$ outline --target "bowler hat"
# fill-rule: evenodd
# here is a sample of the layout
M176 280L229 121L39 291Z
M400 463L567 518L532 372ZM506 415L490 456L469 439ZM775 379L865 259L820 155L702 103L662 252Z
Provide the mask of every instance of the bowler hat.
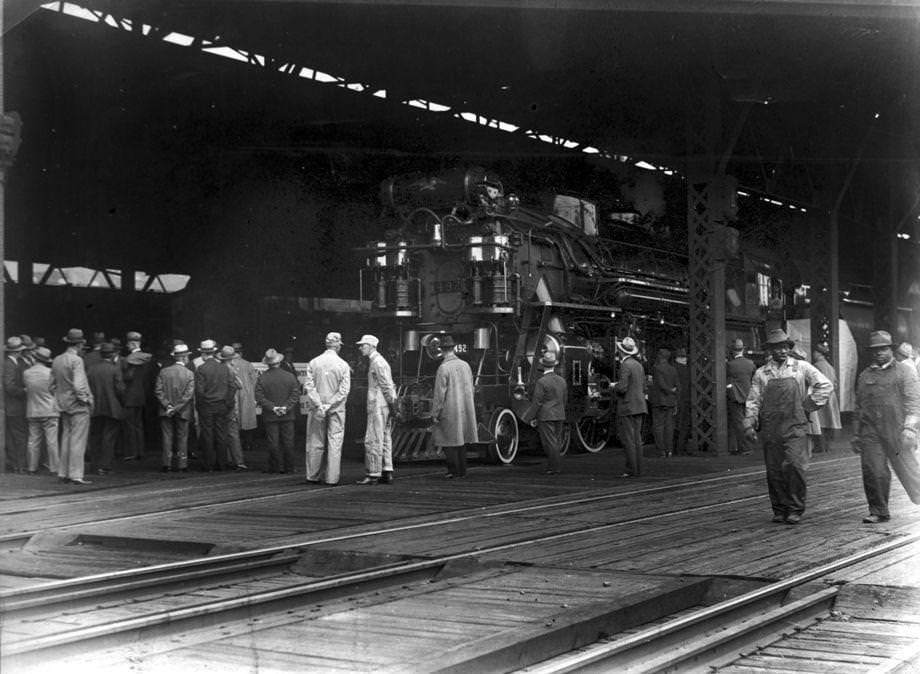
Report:
M456 345L451 335L447 334L440 336L438 343L441 349L449 348L454 348Z
M269 348L265 353L263 360L263 362L269 365L279 363L284 360L284 355L278 352L273 348Z
M786 344L791 349L794 345L794 341L789 338L784 330L777 328L778 329L773 329L768 332L766 341L764 342L764 346L774 346Z
M366 344L374 347L378 346L379 342L378 338L372 335L368 335L366 334L355 344L359 345Z
M627 336L617 343L617 347L623 353L627 355L634 355L638 353L638 347L635 341L632 337Z
M86 341L83 334L83 331L79 329L70 329L67 334L63 339L63 341L72 344L78 344L83 343Z
M881 331L876 331L870 332L869 337L868 348L870 349L888 347L892 347L892 339L889 332L880 330Z
M220 360L231 360L236 357L236 353L232 346L224 346L221 350L217 357Z
M51 351L46 347L42 347L40 346L35 349L33 353L34 357L38 360L45 363L52 363L52 358Z
M7 340L5 346L5 351L10 352L20 352L25 348L20 337L18 336L10 336Z
M542 367L549 368L554 368L557 364L557 359L555 351L547 351L543 353L543 354L539 362Z

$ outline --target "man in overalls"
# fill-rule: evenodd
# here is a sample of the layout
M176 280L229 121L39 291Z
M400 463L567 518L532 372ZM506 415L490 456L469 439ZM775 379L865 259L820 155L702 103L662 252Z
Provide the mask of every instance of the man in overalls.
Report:
M915 454L920 423L920 383L911 365L894 359L891 335L883 330L870 333L868 346L873 362L858 377L856 392L856 426L852 444L854 452L860 454L864 489L871 513L861 521L868 524L876 524L890 520L888 504L891 479L890 463L912 502L920 505L920 468Z
M809 363L792 357L791 351L794 344L781 329L770 330L764 346L769 355L768 361L754 373L746 403L745 436L751 442L756 441L758 423L763 447L769 493L773 511L773 523L798 524L805 509L806 491L806 472L811 458L807 434L820 428L815 411L826 404L833 389L832 384L819 370Z

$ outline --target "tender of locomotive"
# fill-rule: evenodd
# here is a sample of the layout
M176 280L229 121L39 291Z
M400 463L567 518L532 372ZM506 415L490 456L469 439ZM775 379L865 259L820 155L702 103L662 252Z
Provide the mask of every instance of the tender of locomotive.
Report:
M381 229L386 235L362 248L367 263L360 273L361 299L371 305L370 319L385 345L400 396L400 413L393 430L393 455L403 460L434 456L429 433L432 386L439 361L439 336L450 333L458 345L457 354L469 362L474 375L481 451L500 462L511 463L522 443L536 437L519 422L539 372L534 365L544 351L556 351L560 373L568 382L569 445L591 452L602 450L611 434L615 402L609 384L616 376L616 342L629 334L644 344L685 344L687 316L686 257L656 246L653 239L641 244L616 241L599 233L596 210L591 202L564 196L556 197L553 212L523 207L495 176L480 168L448 171L437 175L414 174L390 178L381 185L385 214ZM768 304L783 294L769 267L743 257L729 267L729 329L750 339L762 322Z

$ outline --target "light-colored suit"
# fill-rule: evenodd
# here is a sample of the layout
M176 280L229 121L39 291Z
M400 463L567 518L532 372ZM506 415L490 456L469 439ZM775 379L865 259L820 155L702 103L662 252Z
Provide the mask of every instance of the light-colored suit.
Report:
M84 475L84 458L86 449L93 399L85 372L83 359L78 355L79 346L68 348L65 352L54 358L52 365L52 379L51 387L61 411L61 424L62 428L58 477L75 480L82 480Z

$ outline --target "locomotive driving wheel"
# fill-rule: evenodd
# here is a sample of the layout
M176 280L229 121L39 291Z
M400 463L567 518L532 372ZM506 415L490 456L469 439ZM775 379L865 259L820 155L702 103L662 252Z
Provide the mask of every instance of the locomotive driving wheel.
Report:
M602 417L598 417L584 416L574 424L579 443L584 450L590 453L596 453L602 450L606 446L609 432L609 422Z
M513 462L517 452L519 441L519 430L515 415L509 408L499 408L492 415L489 426L495 439L493 443L489 445L489 454L490 458L503 464L509 464Z

